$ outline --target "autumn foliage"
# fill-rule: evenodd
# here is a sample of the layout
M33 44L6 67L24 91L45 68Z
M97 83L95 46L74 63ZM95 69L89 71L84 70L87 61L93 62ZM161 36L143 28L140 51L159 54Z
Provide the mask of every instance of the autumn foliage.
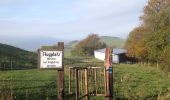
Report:
M144 13L140 18L141 22L142 23L130 32L125 48L126 47L128 51L128 55L131 57L135 57L138 58L139 61L150 62L160 64L162 68L170 69L170 45L170 0L149 0L147 5L144 8L143 13Z
M100 49L101 48L105 48L106 46L106 44L101 42L100 43L100 39L98 35L96 34L90 34L88 37L80 41L74 48L71 52L72 55L77 56L92 56L94 52L94 50Z

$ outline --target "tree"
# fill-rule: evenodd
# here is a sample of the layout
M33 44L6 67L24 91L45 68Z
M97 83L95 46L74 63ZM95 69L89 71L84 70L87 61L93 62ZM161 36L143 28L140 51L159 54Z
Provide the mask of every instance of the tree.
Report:
M170 45L168 45L164 50L160 57L161 58L160 61L161 65L161 69L166 72L170 72L170 60L169 62L170 58Z
M147 43L146 43L149 56L148 54L150 61L159 63L161 54L162 54L165 48L169 43L166 41L168 40L167 37L169 37L170 33L170 29L169 31L170 25L170 11L169 7L170 5L170 1L168 0L149 0L148 4L144 9L144 16L143 14L142 19L144 27L148 29L149 36L147 38Z
M141 61L147 60L147 52L145 44L146 42L144 30L144 27L140 26L136 28L132 31L130 33L125 45L125 49L126 48L128 52L128 56L130 57L134 57Z
M140 26L137 27L130 32L128 39L126 43L126 47L128 51L128 55L134 57L135 57L141 60L148 60L154 63L161 63L161 65L168 66L169 66L168 60L166 59L169 59L167 55L170 53L168 53L170 42L170 0L149 0L147 5L144 8L143 13L144 13L140 18L141 22ZM170 70L170 66L165 68L169 68Z
M94 50L102 48L105 48L106 46L106 44L101 42L100 43L100 39L98 35L96 34L90 34L88 37L80 41L74 48L71 52L72 55L77 56L92 56L94 52Z

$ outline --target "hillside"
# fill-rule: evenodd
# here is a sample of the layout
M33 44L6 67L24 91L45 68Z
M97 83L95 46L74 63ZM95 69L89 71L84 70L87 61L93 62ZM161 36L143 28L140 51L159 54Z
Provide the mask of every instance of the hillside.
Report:
M35 37L21 37L23 38L17 37L13 37L15 36L11 37L10 36L8 37L0 37L0 43L2 43L15 46L21 48L25 50L32 51L36 51L40 46L45 45L52 45L57 43L57 41L62 41L61 39L48 37L41 36Z
M125 40L117 37L103 36L100 37L101 42L103 42L107 44L107 46L112 47L123 48L124 44L125 44Z
M36 65L36 54L25 50L23 50L19 48L12 46L0 43L0 64L1 62L0 66L1 64L0 69L2 70L9 69L11 66L11 61L12 59L13 67L12 65L13 69L18 69L31 68Z
M78 40L74 40L74 41L69 42L65 44L65 49L70 49L74 48L74 47L79 41Z
M105 36L101 36L100 39L100 41L106 43L107 46L112 47L123 48L124 45L126 40L124 39L123 39L116 37ZM68 43L65 44L65 49L70 49L74 48L74 46L80 41L77 40L73 40L75 41L72 41Z
M107 46L110 47L123 48L124 45L126 40L116 37L105 36L101 36L100 39L100 41L106 43ZM65 44L65 57L70 57L71 55L70 51L72 50L79 41L78 40L74 40L74 41L69 42Z

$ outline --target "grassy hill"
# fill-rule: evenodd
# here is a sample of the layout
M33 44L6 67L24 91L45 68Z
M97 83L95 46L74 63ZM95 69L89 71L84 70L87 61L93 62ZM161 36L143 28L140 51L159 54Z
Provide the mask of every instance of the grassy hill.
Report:
M112 47L123 48L124 45L126 40L124 39L123 39L116 37L105 36L101 36L100 39L100 41L106 43L107 46ZM72 41L68 43L65 45L65 49L70 49L74 48L74 46L80 41L77 40L73 40L75 41Z
M100 41L106 43L107 46L110 47L123 48L124 45L126 40L124 39L123 39L116 37L105 36L101 36L100 39ZM65 44L65 56L67 57L71 56L70 51L71 50L72 50L79 41L78 40L74 40L74 41L69 42Z
M14 69L32 68L34 66L35 68L36 62L36 53L30 52L16 47L4 44L1 44L0 42L0 68L1 70L10 69L11 67L12 66ZM11 64L11 60L12 61L12 65Z
M124 44L125 44L125 40L117 37L103 36L100 37L101 42L103 42L107 44L107 46L112 47L123 48Z
M65 49L70 49L74 48L74 47L79 41L78 40L74 40L74 41L69 42L65 44Z

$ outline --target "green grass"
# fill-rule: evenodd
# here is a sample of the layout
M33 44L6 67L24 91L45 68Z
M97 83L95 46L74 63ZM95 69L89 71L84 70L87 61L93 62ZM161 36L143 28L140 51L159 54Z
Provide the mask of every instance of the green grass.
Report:
M170 78L166 76L163 72L153 67L145 67L139 66L136 64L119 64L121 65L114 64L114 84L115 98L118 99L130 99L130 100L134 99L138 100L139 99L152 99L150 100L157 99L157 98L159 94L163 95L169 92L170 92ZM47 70L33 69L31 70L22 70L4 71L0 71L0 90L1 88L0 94L0 98L2 94L3 95L4 91L1 90L6 89L12 89L12 90L16 96L17 100L21 100L25 99L28 94L30 100L32 99L36 100L43 99L48 99L52 100L57 98L56 92L57 72L56 70ZM97 64L97 66L103 66L103 62L101 62L95 59L89 58L84 59L84 58L69 58L65 59L65 67L74 66L78 65L85 66L84 62L90 62L94 64ZM66 93L68 93L68 70L65 70L65 76L66 82L65 80ZM103 97L91 97L91 99L89 100L103 100ZM10 90L9 91L5 91L6 94L10 95ZM66 96L70 99L72 97Z
M115 65L114 68L115 75L114 73L115 83L114 85L116 94L116 98L120 98L136 99L140 98L141 99L156 99L161 92L163 94L167 92L169 87L170 87L170 78L165 75L159 70L155 68L151 67L143 67L136 65L128 65L125 64L121 65Z
M32 68L36 65L37 61L37 54L32 52L28 51L12 46L0 43L0 70L9 70L10 68L11 60L14 66L15 65L16 66L12 68L16 69L26 68L29 69L27 68ZM7 67L2 66L4 65Z
M100 39L100 41L105 43L108 45L106 46L112 47L123 48L125 43L125 41L126 40L122 39L116 37L102 36Z
M54 96L56 95L56 91L55 87L56 83L56 70L44 70L34 69L32 70L23 70L5 71L1 71L0 74L0 90L1 88L0 94L1 92L0 97L3 95L10 95L12 89L12 91L14 96L19 100L25 99L26 95L28 95L30 100L33 99L37 100L40 99L46 98L46 94L48 93L52 93L48 95ZM52 91L53 91L53 93L49 92ZM5 89L7 90L4 90Z

